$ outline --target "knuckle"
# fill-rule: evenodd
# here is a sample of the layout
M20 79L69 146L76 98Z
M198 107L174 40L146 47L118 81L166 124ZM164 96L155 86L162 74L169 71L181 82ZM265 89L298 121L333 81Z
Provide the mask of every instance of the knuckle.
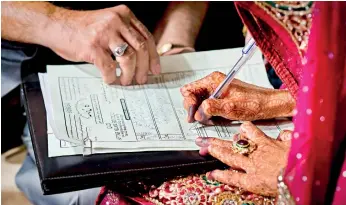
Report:
M95 61L92 54L89 52L91 49L87 49L86 51L79 53L77 58L81 60L82 61L83 61L95 64Z
M138 39L136 44L136 48L134 49L139 50L146 51L147 49L147 44L145 40L143 39Z
M120 11L121 12L125 14L130 14L131 11L129 7L123 4L121 5L119 5L118 8Z
M207 110L211 108L211 104L209 100L204 100L201 105L203 106L201 107L205 110Z
M133 49L129 49L128 53L126 57L129 57L127 58L131 59L135 57L135 51Z
M212 76L220 77L225 75L223 73L218 71L215 71L211 73L211 77Z
M117 12L111 11L106 11L108 12L104 12L103 17L105 21L106 22L102 25L108 25L114 23L114 22L119 20L120 18L119 14Z
M124 61L129 61L135 59L136 55L134 54L136 54L134 50L132 49L128 49L127 53L125 53L127 54L122 57L122 59L126 60Z
M152 33L148 31L146 31L144 35L145 35L145 37L149 40L153 42L155 42L154 37ZM144 29L146 30L146 28Z

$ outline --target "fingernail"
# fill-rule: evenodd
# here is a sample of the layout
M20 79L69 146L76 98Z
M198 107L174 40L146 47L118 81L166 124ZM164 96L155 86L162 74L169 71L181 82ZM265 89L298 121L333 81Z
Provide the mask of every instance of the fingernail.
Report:
M202 109L200 108L199 107L195 115L195 119L198 121L203 122L207 120L207 119Z
M199 154L202 156L204 156L208 155L208 147L203 147L199 150Z
M207 179L210 180L214 180L213 173L215 171L210 171L212 172L207 172L206 175Z
M235 134L233 137L233 141L238 141L240 138L239 134Z
M188 116L188 121L189 123L194 122L194 116L196 112L197 106L193 105L191 107L190 105Z
M209 145L208 138L204 137L198 137L195 141L196 145L200 146L201 147L208 147Z

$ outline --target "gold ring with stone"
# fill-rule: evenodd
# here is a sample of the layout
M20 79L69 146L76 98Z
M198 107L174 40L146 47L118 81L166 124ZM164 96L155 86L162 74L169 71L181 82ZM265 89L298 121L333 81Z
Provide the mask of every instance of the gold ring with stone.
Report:
M251 153L256 149L256 145L248 140L241 137L239 139L234 141L233 144L232 148L235 153L246 154L246 155Z

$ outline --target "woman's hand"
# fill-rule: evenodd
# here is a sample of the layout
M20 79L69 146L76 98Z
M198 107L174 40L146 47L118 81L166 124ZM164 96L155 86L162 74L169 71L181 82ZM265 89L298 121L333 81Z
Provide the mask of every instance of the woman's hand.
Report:
M116 63L111 56L115 49L125 42L129 45L123 56L116 57L116 60L119 64L122 70L119 82L123 85L129 85L134 77L140 85L146 82L149 70L155 74L160 73L160 65L159 58L153 36L147 29L135 16L128 7L122 5L114 7L100 10L88 11L75 11L58 8L51 15L52 23L47 26L48 33L46 33L47 38L45 45L67 60L78 62L86 62L94 64L99 68L105 82L111 84L116 82L116 74L115 76Z
M207 99L214 91L217 87L225 78L225 74L218 72L214 72L209 75L201 79L186 85L181 88L181 93L184 98L184 107L188 112L188 122L199 121L205 124L213 124L213 122L209 119L214 116L222 117L231 120L244 120L249 121L263 119L269 119L277 117L288 117L292 115L295 105L295 101L288 91L263 88L234 79L231 84L227 89L224 95L217 99Z
M246 156L235 152L235 149L232 141L227 141L215 138L198 138L195 143L201 147L200 152L201 155L209 154L218 159L232 168L239 171L237 172L233 170L215 170L207 174L208 178L212 180L216 180L223 183L242 188L253 193L268 196L273 196L277 195L277 178L280 174L280 170L285 167L289 148L290 146L291 131L284 131L280 133L279 141L268 137L263 132L250 122L244 122L241 126L240 133L237 137L241 136L249 141L251 145L256 147L254 151Z

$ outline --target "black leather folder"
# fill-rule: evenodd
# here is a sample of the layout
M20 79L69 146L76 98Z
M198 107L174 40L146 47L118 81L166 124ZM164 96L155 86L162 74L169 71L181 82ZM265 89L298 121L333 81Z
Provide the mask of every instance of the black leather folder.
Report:
M37 74L34 74L25 80L22 86L22 96L25 101L25 107L34 150L42 188L44 195L80 190L107 185L116 185L117 183L132 182L145 179L147 180L152 178L165 180L175 176L201 172L224 167L222 163L212 158L201 157L197 151L175 151L153 152L124 153L108 154L100 154L88 156L84 156L80 155L49 158L48 156L46 112L42 94Z

